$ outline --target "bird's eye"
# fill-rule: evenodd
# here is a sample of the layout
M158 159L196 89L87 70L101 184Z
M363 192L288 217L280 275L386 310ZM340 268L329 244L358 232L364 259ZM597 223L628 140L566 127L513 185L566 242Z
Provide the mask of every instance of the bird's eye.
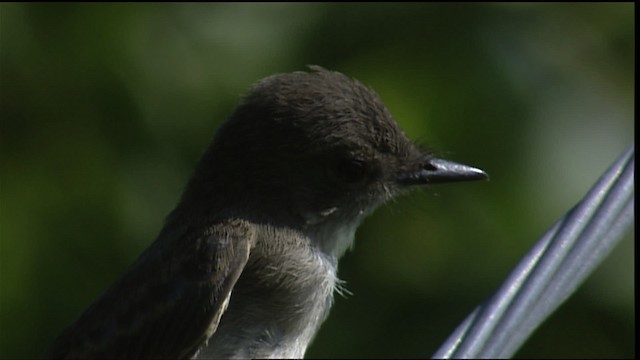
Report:
M339 162L337 170L339 176L345 181L349 183L355 183L360 181L364 179L367 173L367 167L365 162L360 160L354 159L344 159Z

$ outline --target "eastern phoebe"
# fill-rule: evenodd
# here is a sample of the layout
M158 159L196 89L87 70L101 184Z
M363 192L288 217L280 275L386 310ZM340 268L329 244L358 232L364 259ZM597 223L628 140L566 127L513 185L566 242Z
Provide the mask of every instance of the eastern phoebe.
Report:
M436 158L408 140L378 96L370 89L340 73L312 66L311 71L274 75L258 81L220 129L198 163L178 204L168 217L159 235L119 280L89 307L55 342L49 354L51 358L234 358L302 357L330 308L338 280L336 276L338 259L353 242L355 231L360 222L379 205L416 185L486 179L487 175L479 169Z

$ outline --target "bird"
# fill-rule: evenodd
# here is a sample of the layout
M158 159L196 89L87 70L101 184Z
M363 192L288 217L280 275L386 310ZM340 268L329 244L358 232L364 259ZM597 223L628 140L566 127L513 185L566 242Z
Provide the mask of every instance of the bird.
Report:
M199 160L175 208L169 213L159 234L119 279L110 287L55 339L47 355L49 359L192 359L215 358L302 358L332 306L334 293L341 286L337 274L338 261L353 243L356 230L364 218L384 203L421 185L488 179L483 170L437 157L430 151L409 140L375 91L342 73L313 65L308 70L271 75L256 82L218 130Z

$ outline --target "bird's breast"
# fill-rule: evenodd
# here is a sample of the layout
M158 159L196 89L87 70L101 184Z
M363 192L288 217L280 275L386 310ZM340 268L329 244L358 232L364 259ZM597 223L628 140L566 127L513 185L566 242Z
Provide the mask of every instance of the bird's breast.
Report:
M210 358L222 357L226 358L259 357L265 358L302 357L320 325L326 317L332 302L334 288L337 280L335 261L313 246L312 242L301 234L293 232L284 232L265 237L259 241L231 294L227 311L223 314L218 328L198 358Z

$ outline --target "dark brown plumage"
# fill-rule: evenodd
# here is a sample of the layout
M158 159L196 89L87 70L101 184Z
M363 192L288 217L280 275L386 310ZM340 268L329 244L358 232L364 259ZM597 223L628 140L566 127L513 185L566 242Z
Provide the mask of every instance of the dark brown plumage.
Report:
M362 219L382 203L415 184L482 179L487 176L480 170L434 158L409 141L377 95L362 84L339 73L312 66L311 71L275 75L257 82L241 104L222 127L200 160L179 203L170 215L158 237L119 280L90 306L54 343L49 358L123 358L260 357L301 357L330 309L337 282L336 273L337 261L352 242L355 231Z

